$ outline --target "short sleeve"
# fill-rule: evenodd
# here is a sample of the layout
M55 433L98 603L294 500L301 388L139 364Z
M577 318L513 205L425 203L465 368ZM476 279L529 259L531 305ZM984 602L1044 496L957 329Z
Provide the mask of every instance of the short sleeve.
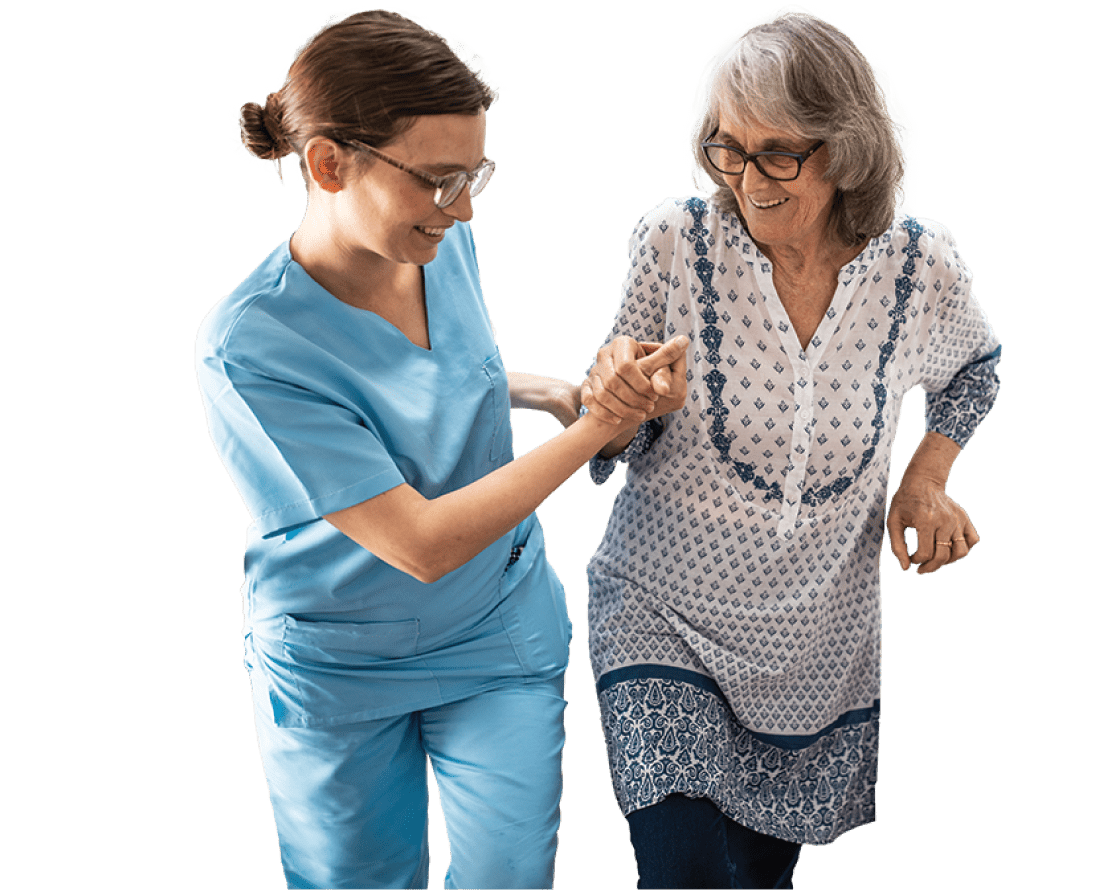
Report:
M357 414L328 396L288 381L276 379L216 356L203 361L200 374L204 392L216 393L205 400L210 430L221 459L230 473L261 535L267 537L297 528L336 511L361 503L406 481L376 431L365 425ZM220 383L217 389L206 384Z
M992 408L999 390L999 379L995 371L1003 350L972 291L972 274L961 258L950 234L939 227L929 227L935 241L930 252L933 269L933 286L936 292L935 313L921 370L920 383L927 393L926 419L927 430L947 436L963 447Z
M622 301L610 333L604 341L604 345L621 336L628 336L643 342L664 342L666 335L666 308L672 258L675 248L673 237L676 229L666 218L675 202L660 206L643 217L633 231L629 243L630 267L624 284ZM629 446L620 454L608 459L593 457L589 464L593 482L600 485L608 479L619 461L627 462L632 458L645 454L664 429L663 420L658 419L642 424Z

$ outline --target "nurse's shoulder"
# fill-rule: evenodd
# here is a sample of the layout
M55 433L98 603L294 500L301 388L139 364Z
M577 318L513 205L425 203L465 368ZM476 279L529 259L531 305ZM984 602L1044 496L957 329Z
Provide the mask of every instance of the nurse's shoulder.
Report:
M291 260L286 243L278 247L230 293L219 301L209 312L201 325L197 342L200 352L208 347L216 351L225 350L245 313L253 310L257 303L280 289L285 267Z
M288 272L293 264L287 241L280 245L236 288L213 307L201 325L196 342L196 360L200 369L209 359L250 360L262 358L276 335L291 334L294 296Z

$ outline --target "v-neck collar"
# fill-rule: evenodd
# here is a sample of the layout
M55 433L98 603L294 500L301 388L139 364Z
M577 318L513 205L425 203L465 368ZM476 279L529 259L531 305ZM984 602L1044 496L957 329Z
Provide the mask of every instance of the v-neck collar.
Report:
M803 349L794 327L773 282L773 263L761 250L736 214L727 214L733 221L723 225L730 235L733 226L739 229L738 237L743 252L757 262L756 269L759 285L763 292L764 304L785 351L792 359L796 358L814 367L832 338L840 329L839 320L848 308L845 304L847 296L858 276L860 267L876 239L872 238L858 255L842 266L837 276L837 284L827 309L812 336L807 347Z
M341 311L351 319L373 319L372 323L387 332L389 336L399 339L409 348L428 353L435 352L437 338L432 319L439 314L432 309L433 295L439 288L429 287L429 275L426 266L420 266L421 286L429 346L426 348L414 342L399 328L376 312L355 306L337 297L324 287L291 255L290 239L284 245L287 263L299 271L311 285L338 306L343 307Z

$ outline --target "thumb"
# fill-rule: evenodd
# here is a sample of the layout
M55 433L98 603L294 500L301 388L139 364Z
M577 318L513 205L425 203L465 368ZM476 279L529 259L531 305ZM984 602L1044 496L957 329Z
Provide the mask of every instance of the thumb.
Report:
M669 366L684 356L690 341L686 335L680 335L669 341L650 354L638 360L637 364L642 373L648 378L653 376L654 372L661 368Z
M905 572L910 567L911 563L905 539L905 524L898 510L892 509L888 515L887 526L890 542L891 550L899 561L901 567Z

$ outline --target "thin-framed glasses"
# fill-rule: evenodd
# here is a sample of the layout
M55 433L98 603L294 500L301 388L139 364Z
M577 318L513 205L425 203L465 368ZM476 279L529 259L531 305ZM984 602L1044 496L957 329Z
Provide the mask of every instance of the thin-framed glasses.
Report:
M477 196L485 187L493 173L496 165L493 161L486 159L473 171L457 171L448 175L438 176L415 169L359 141L347 140L343 143L369 153L381 160L415 177L435 189L434 200L437 208L444 209L453 204L468 184L471 197Z
M747 163L752 162L764 176L777 181L791 181L797 179L806 160L824 144L824 140L819 141L804 152L766 151L751 153L735 147L710 141L715 135L715 130L701 146L706 157L715 169L727 175L739 175L745 171Z

